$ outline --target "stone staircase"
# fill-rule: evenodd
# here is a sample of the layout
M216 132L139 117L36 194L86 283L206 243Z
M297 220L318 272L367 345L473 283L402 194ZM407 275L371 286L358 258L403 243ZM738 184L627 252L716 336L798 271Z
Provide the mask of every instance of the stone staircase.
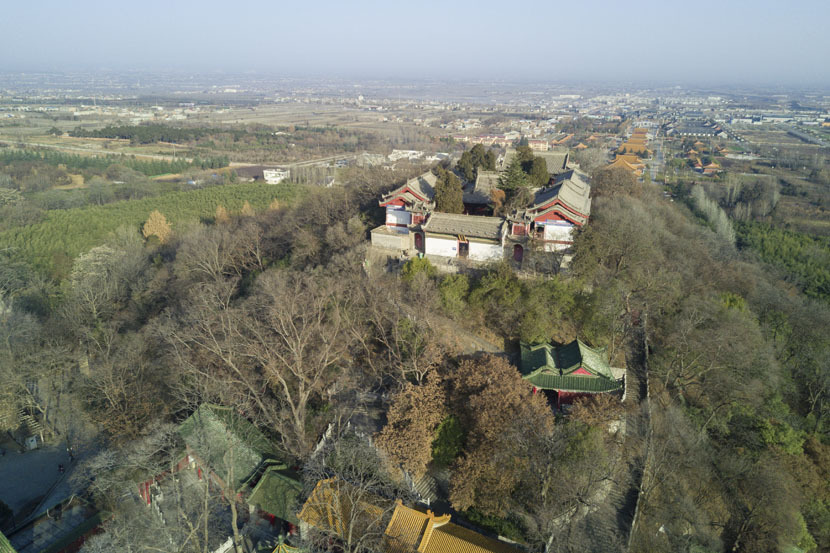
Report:
M42 436L43 428L42 424L36 419L22 408L20 408L18 412L18 419L21 425L24 425L27 429L30 435Z

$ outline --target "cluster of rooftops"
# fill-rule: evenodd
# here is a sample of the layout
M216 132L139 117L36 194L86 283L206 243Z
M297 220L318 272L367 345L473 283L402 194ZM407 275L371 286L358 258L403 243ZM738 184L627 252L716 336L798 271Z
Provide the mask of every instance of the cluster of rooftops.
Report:
M255 510L288 523L293 530L311 527L342 539L350 532L369 532L383 536L383 551L390 553L418 552L423 553L519 553L514 546L450 522L450 515L439 515L418 506L408 507L399 500L392 501L354 490L351 485L335 477L320 480L304 500L304 488L299 474L279 459L279 454L269 439L247 419L232 409L204 403L180 425L179 432L186 446L185 464L201 468L223 486L234 490ZM625 370L611 367L605 349L590 347L578 339L559 347L548 343L521 345L520 373L528 383L530 392L545 391L556 394L556 404L569 403L576 397L623 392ZM143 483L139 488L144 498Z
M647 147L649 139L647 129L641 128L635 128L631 135L618 149L614 160L610 163L609 167L626 169L637 176L641 176L646 166L640 157L648 157L649 151Z
M381 551L392 553L416 552L425 553L520 553L513 545L451 522L451 515L439 515L419 506L410 507L402 503L364 493L355 493L349 484L335 477L320 480L306 498L302 479L296 469L288 466L271 440L243 415L228 407L202 403L177 429L184 445L175 471L191 468L198 470L198 475L218 484L224 492L231 490L254 511L267 518L283 521L289 537L298 531L303 534L309 527L341 539L345 539L348 522L350 532L365 531L382 536ZM531 393L544 391L556 394L556 404L569 403L579 396L622 392L625 370L611 367L605 349L591 348L580 340L561 346L548 344L521 344L520 374L528 382ZM138 494L148 505L162 495L151 491L170 473L138 475ZM14 547L0 533L0 553L14 553ZM281 540L275 551L299 551Z
M396 189L382 196L378 204L387 211L386 224L373 230L372 237L373 245L401 250L415 250L425 254L464 256L468 249L461 246L472 239L501 248L518 245L524 248L529 238L534 238L545 244L547 251L567 249L572 243L573 230L587 224L591 206L589 178L571 163L568 152L543 152L534 154L545 160L550 178L548 185L535 190L530 205L499 216L483 215L493 203L493 191L498 187L501 174L516 156L515 150L510 149L498 162L496 171L479 170L475 181L463 184L464 215L439 212L434 201L437 178L431 171L411 179ZM498 255L497 249L485 250L472 251L470 257L493 258ZM395 234L412 236L409 240L387 238ZM458 247L447 244L445 240L458 241Z

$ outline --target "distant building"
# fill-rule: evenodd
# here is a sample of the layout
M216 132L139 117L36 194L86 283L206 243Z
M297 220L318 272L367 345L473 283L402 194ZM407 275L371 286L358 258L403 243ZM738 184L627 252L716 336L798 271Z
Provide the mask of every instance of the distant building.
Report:
M234 168L234 170L240 180L249 182L262 181L271 184L276 184L290 177L290 170L277 167L268 167L260 165L253 165Z
M622 168L632 173L636 176L641 176L643 172L644 164L641 168L639 165L635 165L631 163L625 159L627 156L618 155L615 160L608 165L607 168Z
M286 169L263 169L263 177L266 183L271 184L277 184L282 181L286 179L290 178L290 170Z
M528 140L528 145L532 150L537 151L548 151L550 148L550 144L548 141L539 139Z
M394 149L392 153L387 156L390 161L397 161L402 159L406 159L412 161L420 158L424 156L424 152L420 151L410 150L400 150Z

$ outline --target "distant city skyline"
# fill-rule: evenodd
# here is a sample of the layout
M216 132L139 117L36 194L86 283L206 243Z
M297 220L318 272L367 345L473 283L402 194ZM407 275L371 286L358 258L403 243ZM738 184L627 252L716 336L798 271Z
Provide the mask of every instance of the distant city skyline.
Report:
M0 22L0 71L144 70L149 71L179 70L197 72L259 72L271 74L378 79L480 79L561 82L699 83L705 85L830 86L830 34L823 32L821 23L830 19L830 3L818 0L797 0L787 3L702 0L693 4L651 0L509 3L488 1L387 3L362 1L338 2L172 1L149 0L122 4L95 0L68 2L50 0L34 3L16 2L6 6Z

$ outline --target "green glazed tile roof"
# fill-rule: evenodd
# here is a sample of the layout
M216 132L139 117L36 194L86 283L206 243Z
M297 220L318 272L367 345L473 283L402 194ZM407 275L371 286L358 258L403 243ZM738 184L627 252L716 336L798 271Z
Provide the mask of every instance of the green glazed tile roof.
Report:
M603 392L618 390L623 384L615 379L607 360L605 350L591 348L577 339L567 345L555 347L548 343L532 344L521 343L521 366L520 371L523 377L538 388L568 391ZM571 374L581 368L589 372L594 376Z
M16 550L12 546L6 537L0 531L0 553L16 553Z
M253 476L266 459L277 459L278 453L271 443L253 424L230 408L203 403L192 415L181 424L178 431L187 445L221 479L238 491Z
M575 375L569 375L561 376L548 373L540 373L526 379L537 388L542 389L577 392L591 392L598 393L614 391L622 388L622 382L601 377L595 377Z
M250 504L279 518L298 526L299 522L296 515L300 506L298 499L302 491L302 484L296 474L285 469L285 465L269 466L253 490L248 500Z

